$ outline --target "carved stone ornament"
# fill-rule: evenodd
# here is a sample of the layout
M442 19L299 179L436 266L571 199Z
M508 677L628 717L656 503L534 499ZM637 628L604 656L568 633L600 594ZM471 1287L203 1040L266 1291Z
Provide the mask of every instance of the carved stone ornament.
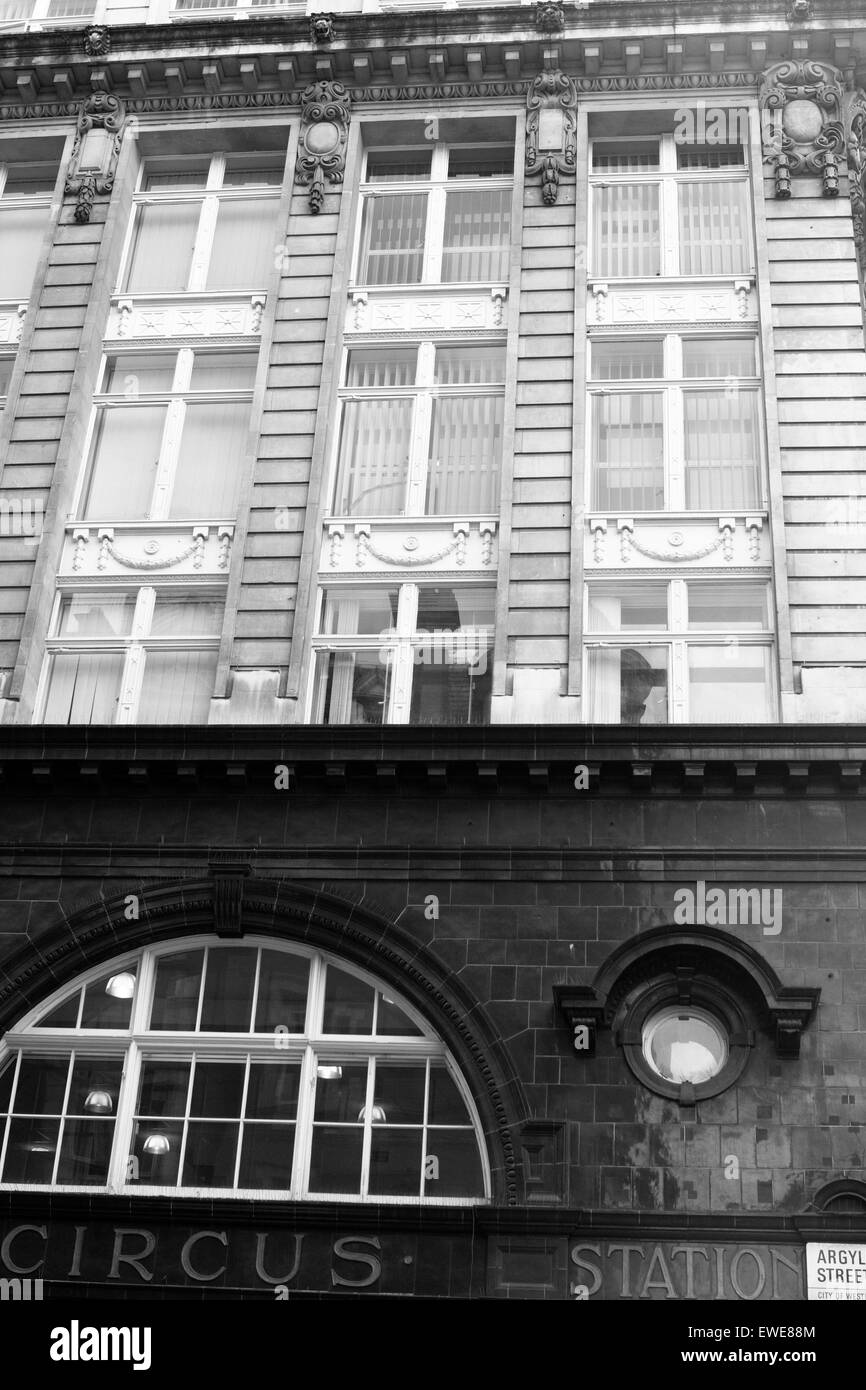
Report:
M561 175L574 172L576 163L576 117L577 95L575 82L558 69L544 71L533 80L527 98L526 153L526 176L541 175L541 190L544 203L550 205L556 204Z
M312 41L318 45L330 44L335 41L336 33L333 15L326 13L311 14L310 21L310 29Z
M125 116L123 104L114 95L100 91L92 94L81 106L65 186L65 194L76 196L75 220L84 223L89 222L95 196L109 194L112 190L122 140Z
M849 180L855 241L857 248L862 276L866 279L866 93L861 88L855 95L851 112L848 148Z
M535 21L537 28L543 32L551 33L564 29L564 13L562 5L557 3L552 3L548 0L540 0L536 5Z
M787 13L787 18L789 22L806 21L813 18L812 7L812 0L793 0Z
M775 165L776 197L790 198L792 174L821 174L824 196L837 196L839 191L839 165L844 162L845 144L842 111L843 92L840 71L833 66L812 60L787 60L771 65L765 72L760 93L765 160Z
M102 25L93 25L86 30L83 41L83 47L86 54L91 57L103 56L109 52L111 39L109 29Z
M301 95L302 121L296 179L299 184L310 184L309 203L311 213L318 213L323 203L326 177L331 184L341 183L343 179L350 107L350 95L342 83L334 81L324 81L311 84Z

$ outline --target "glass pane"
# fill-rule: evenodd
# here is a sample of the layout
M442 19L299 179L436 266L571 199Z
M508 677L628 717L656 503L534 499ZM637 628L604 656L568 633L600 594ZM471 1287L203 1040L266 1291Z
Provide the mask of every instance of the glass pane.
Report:
M33 1026L39 1027L67 1027L74 1028L77 1023L81 991L80 989L60 1003L48 1014Z
M368 1190L371 1195L416 1196L420 1195L421 1164L423 1145L423 1130L395 1129L387 1126L373 1131L371 1139L369 1181Z
M211 948L208 952L200 1030L211 1032L251 1032L252 1001L256 967L256 952L245 947Z
M441 278L443 282L495 281L508 279L511 207L512 193L510 188L498 189L452 190L447 193L446 201Z
M178 189L191 189L204 188L207 181L210 159L206 157L174 162L170 165L157 161L147 163L142 186L146 190L173 188Z
M376 635L385 634L396 627L399 591L395 589L373 588L329 589L324 593L321 626L321 632L330 635Z
M663 343L661 339L635 340L622 341L594 341L591 346L592 378L599 380L625 380L645 378L660 378L664 377L663 354Z
M141 520L149 516L166 417L166 405L102 408L98 411L90 474L83 515L86 519L113 520Z
M236 1123L189 1121L187 1129L186 1145L181 1185L185 1187L231 1187L234 1183L234 1174L240 1125Z
M633 629L666 629L668 624L668 587L666 583L647 582L628 584L593 584L589 587L588 630L594 632Z
M429 645L429 660L433 664L425 664L425 647L416 648L409 722L415 724L489 724L492 671L489 659L490 642L479 639L469 642L464 639L451 644L441 642Z
M375 1069L374 1106L371 1121L373 1125L409 1124L422 1125L424 1118L426 1075L426 1064L393 1065L377 1060Z
M500 464L504 408L504 396L468 396L442 397L434 399L430 440L427 488L425 508L428 515L468 514L499 512Z
M107 358L102 384L100 388L103 392L123 395L126 399L134 399L142 394L171 392L176 364L176 354L126 354Z
M382 724L389 697L391 668L386 652L384 661L379 652L373 650L352 652L321 652L317 654L313 716L313 723L338 724Z
M428 1107L428 1123L442 1125L468 1125L471 1121L467 1108L457 1086L444 1065L431 1062L430 1073L430 1089Z
M755 354L755 340L751 338L703 338L691 339L685 338L682 343L683 361L683 373L685 377L752 377L756 375Z
M240 153L230 153L225 155L224 187L245 186L253 184L280 185L282 180L285 155L270 151L254 154Z
M416 372L417 348L388 347L377 349L352 349L348 353L346 385L354 388L376 388L414 385Z
M592 146L592 166L594 171L601 170L620 173L625 173L645 170L650 171L659 169L659 146L657 141L638 141L608 142L595 140Z
M380 993L378 997L378 1008L375 1031L377 1036L423 1036L422 1030L417 1027L403 1010L389 998Z
M197 1059L194 1073L192 1094L189 1114L197 1118L231 1119L240 1116L245 1072L245 1062L205 1062Z
M189 1086L190 1061L167 1061L144 1060L142 1064L137 1112L141 1116L164 1117L181 1117L185 1116Z
M660 724L668 722L667 699L667 649L663 647L635 647L631 648L589 649L588 690L591 718L594 722L616 724Z
M309 1192L360 1193L360 1187L363 1128L342 1126L334 1127L315 1125L313 1131L309 1183Z
M727 1043L721 1027L706 1015L688 1010L667 1010L663 1016L650 1019L644 1028L643 1049L645 1057L654 1071L665 1079L679 1083L688 1082L696 1085L720 1073L727 1057Z
M243 1131L241 1160L238 1183L239 1189L290 1190L291 1184L295 1131L295 1126L291 1124L270 1125L246 1123Z
M430 1197L482 1197L484 1193L482 1171L478 1147L473 1130L432 1129L427 1130L424 1195Z
M168 597L165 593L158 593L150 629L150 637L200 636L217 635L221 632L224 609L222 602L206 597L191 595L176 599Z
M130 263L124 287L128 293L173 292L186 290L201 207L199 201L141 205L137 207Z
M14 356L0 356L0 397L5 397L8 393L15 361Z
M128 1169L128 1181L157 1186L176 1185L183 1137L183 1122L169 1123L145 1119L135 1123L132 1148Z
M126 1029L130 1023L134 995L126 992L130 982L134 994L136 968L133 964L122 972L111 971L86 986L80 1027L85 1028L103 1028Z
M743 723L764 722L772 719L771 700L771 652L769 648L745 646L732 639L726 645L713 647L690 647L689 652L689 719L695 723Z
M272 197L221 200L206 282L207 290L254 289L267 287L274 265L274 247L278 199Z
M514 146L504 145L502 146L472 146L451 148L449 152L448 178L498 176L509 176L513 174L514 164Z
M701 145L689 144L677 144L677 153L678 167L682 169L711 169L735 167L742 167L745 163L744 149L742 145L719 145L713 144Z
M0 1114L6 1114L9 1109L15 1074L16 1060L17 1053L10 1058L0 1073Z
M734 389L723 391L683 391L685 430L686 476L686 504L688 508L714 510L733 508L739 509L759 506L758 460L760 456L758 393L754 389Z
M16 1114L61 1115L70 1061L69 1057L52 1058L22 1057L15 1097L14 1110Z
M113 1120L69 1119L65 1122L56 1182L63 1184L104 1185L107 1181L109 1163L115 1127Z
M237 391L254 388L258 354L249 352L221 353L195 352L190 387L192 391Z
M187 1031L195 1027L204 953L200 949L176 953L158 958L150 1026L152 1030Z
M124 660L123 653L69 653L54 655L51 659L51 668L43 722L65 724L110 724L114 722Z
M251 408L248 402L204 402L187 404L180 450L169 510L171 520L198 520L204 516L231 519L235 514L244 465Z
M0 296L0 300L28 300L42 247L42 240L49 222L50 212L48 207L0 206Z
M246 1117L261 1120L276 1120L287 1121L296 1119L300 1081L300 1062L286 1063L251 1063L245 1112Z
M81 593L62 599L57 633L62 636L84 637L123 636L131 632L136 596L132 594Z
M147 650L137 717L139 723L192 724L207 724L210 700L213 695L218 653L214 651L202 651L192 652Z
M742 273L752 269L751 238L748 222L749 218L748 191L745 181L721 180L679 182L680 263L681 273L685 275L714 275Z
M419 588L417 626L417 632L445 629L451 631L460 629L489 628L494 624L495 601L495 591L491 586L477 587L443 587L426 585Z
M593 398L594 483L593 506L600 509L624 512L659 509L664 506L663 431L663 402L661 392L622 392Z
M401 193L369 196L364 201L359 282L370 285L420 283L424 256L427 197L426 193Z
M367 156L366 177L367 181L392 181L419 178L425 179L430 177L431 167L431 149L409 150L393 150L369 151Z
M435 382L441 385L470 385L504 383L506 366L504 344L465 347L445 345L437 347L435 358Z
M76 1115L90 1117L105 1117L116 1113L124 1061L120 1057L114 1058L83 1057L76 1054L74 1062L70 1088L66 1111L67 1115Z
M661 274L659 207L659 188L656 183L602 186L594 188L594 242L593 270L596 275L612 277L649 277Z
M8 1126L7 1148L3 1172L3 1181L10 1183L26 1183L45 1184L51 1182L60 1123L59 1119L10 1119Z
M367 1063L357 1064L333 1064L329 1062L320 1062L317 1067L315 1119L350 1124L363 1124L362 1112L366 1102L367 1076Z
M727 583L722 580L688 583L689 628L728 630L735 627L739 630L763 631L769 627L768 599L768 587L762 583Z
M373 987L332 965L328 965L322 1031L331 1034L353 1034L368 1035L372 1033L374 992Z
M3 198L26 196L32 197L53 194L57 177L57 164L53 162L38 162L10 163L7 167L7 174L3 190ZM6 18L5 7L0 7L0 18Z
M303 1033L305 1029L307 998L309 979L309 959L284 952L262 949L254 1032L271 1032L278 1028L287 1029L289 1033Z
M385 398L344 401L339 451L339 460L333 508L335 514L356 516L401 515L405 512L413 407L412 398Z

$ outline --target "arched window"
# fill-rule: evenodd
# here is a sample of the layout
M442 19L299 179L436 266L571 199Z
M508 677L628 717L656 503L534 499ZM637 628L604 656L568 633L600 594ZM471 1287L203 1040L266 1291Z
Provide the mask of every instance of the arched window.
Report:
M200 937L136 951L85 975L24 1018L5 1038L0 1053L0 1184L5 1187L80 1189L155 1195L172 1194L459 1204L483 1201L489 1196L489 1174L478 1122L467 1088L442 1042L411 1006L365 972L319 951L247 937L242 944Z

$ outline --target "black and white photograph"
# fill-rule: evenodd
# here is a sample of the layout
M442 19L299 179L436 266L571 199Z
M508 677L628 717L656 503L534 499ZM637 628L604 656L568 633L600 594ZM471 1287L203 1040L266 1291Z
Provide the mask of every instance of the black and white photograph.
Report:
M329 0L161 0L0 0L0 1329L21 1331L36 1378L172 1376L184 1351L215 1386L235 1358L248 1384L306 1328L351 1357L407 1355L396 1312L441 1335L551 1327L624 1369L807 1365L829 1377L864 1318L825 1304L866 1302L866 8L861 0Z

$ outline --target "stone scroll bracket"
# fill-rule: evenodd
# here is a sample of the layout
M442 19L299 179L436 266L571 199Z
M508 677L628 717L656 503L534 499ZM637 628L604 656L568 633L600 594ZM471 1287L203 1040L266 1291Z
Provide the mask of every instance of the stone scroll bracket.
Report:
M333 185L342 183L343 179L350 112L350 94L342 83L335 81L319 81L307 87L301 95L301 127L296 174L296 183L309 186L309 205L311 213L318 214L324 201L326 181Z
M111 194L124 133L125 113L123 104L115 95L98 90L85 100L80 108L65 186L65 195L76 197L75 220L80 223L89 223L95 197Z
M842 113L843 92L842 75L836 67L818 61L789 59L772 65L764 73L760 91L764 161L774 166L776 197L789 199L792 189L792 177L805 174L820 175L824 197L838 196L840 167L845 167L845 140Z
M854 237L859 259L861 276L866 290L866 91L859 89L855 92L849 111L848 159L849 183L853 221Z
M558 69L542 71L532 82L527 97L526 148L526 173L529 178L541 174L541 192L544 204L551 205L557 202L560 180L565 174L574 174L576 166L576 122L577 92L574 80Z

